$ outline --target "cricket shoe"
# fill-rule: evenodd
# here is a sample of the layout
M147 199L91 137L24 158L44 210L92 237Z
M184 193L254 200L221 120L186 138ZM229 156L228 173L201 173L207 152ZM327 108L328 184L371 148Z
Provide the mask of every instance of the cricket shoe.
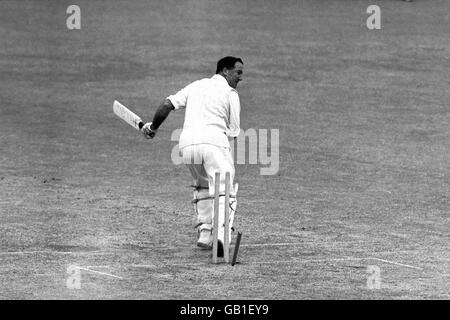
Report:
M212 249L212 241L211 230L205 229L203 229L198 231L198 235L197 246L204 249Z

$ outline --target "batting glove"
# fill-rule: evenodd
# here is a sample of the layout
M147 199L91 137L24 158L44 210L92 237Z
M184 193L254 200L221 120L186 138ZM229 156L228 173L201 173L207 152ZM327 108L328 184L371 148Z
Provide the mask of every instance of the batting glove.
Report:
M146 123L142 128L141 131L145 138L150 139L152 139L155 135L157 130L154 130L151 128L152 122L148 122L150 123Z

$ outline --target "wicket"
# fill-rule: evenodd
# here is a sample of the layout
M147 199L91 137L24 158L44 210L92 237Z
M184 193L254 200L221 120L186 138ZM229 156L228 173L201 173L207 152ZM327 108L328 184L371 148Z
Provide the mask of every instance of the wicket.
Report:
M230 224L229 226L230 218L230 172L225 172L225 188L224 223L224 234L223 253L224 263L230 263ZM216 171L215 176L214 205L213 237L213 251L212 262L217 265L218 262L218 241L219 219L219 208L220 188L220 173ZM233 265L235 264L239 247L239 244L237 244L234 251L233 258ZM243 233L238 233L239 242L240 242L240 238Z

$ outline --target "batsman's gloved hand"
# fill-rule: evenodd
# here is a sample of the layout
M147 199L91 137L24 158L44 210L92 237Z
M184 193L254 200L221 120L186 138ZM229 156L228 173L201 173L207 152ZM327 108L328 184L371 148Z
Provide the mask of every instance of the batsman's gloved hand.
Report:
M141 131L145 138L150 139L154 137L156 133L157 130L153 129L152 128L152 122L148 122L142 127Z

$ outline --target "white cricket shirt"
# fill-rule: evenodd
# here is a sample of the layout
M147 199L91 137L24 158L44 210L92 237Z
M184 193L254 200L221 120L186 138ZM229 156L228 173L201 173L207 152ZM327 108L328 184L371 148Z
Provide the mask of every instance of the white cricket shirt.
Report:
M205 143L230 148L228 137L238 137L240 129L240 103L237 91L231 87L223 76L217 74L209 78L201 79L190 84L173 95L167 97L176 109L186 108L183 129L180 137L179 144L180 149L188 145L201 144Z

